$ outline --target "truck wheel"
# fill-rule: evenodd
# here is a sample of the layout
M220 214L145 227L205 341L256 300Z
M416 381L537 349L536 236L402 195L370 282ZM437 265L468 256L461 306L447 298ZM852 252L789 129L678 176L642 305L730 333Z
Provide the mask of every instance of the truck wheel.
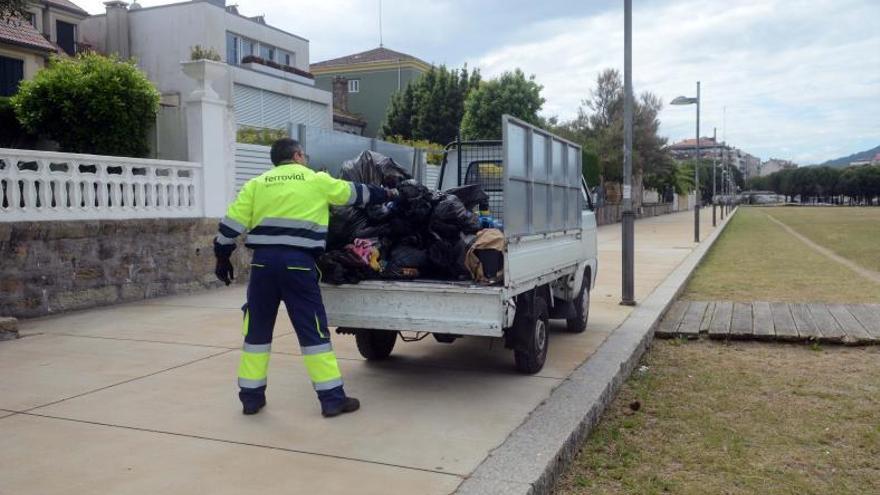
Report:
M533 314L527 315L523 312L517 312L512 330L518 335L519 339L525 345L522 349L514 351L515 364L518 371L525 374L534 374L542 369L546 360L549 338L548 314L546 301L541 297L535 297Z
M360 353L365 359L373 361L387 359L390 355L394 347L398 332L390 331L363 329L357 329L355 335L357 347Z
M588 271L584 276L581 289L577 297L572 302L575 308L575 316L566 320L567 325L566 328L569 333L581 333L585 331L588 323L590 307L590 282Z

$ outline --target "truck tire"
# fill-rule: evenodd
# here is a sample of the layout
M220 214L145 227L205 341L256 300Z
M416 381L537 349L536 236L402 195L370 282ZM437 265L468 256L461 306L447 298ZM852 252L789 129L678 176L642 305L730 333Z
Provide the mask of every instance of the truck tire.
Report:
M589 272L585 272L584 278L580 292L572 303L575 309L575 316L571 318L566 319L566 330L571 333L581 333L586 330L589 318L590 302L590 283Z
M384 360L389 357L394 347L398 332L392 331L361 329L356 329L355 334L357 347L361 355L366 359L372 361Z
M539 372L543 367L546 359L549 341L549 324L547 304L543 297L535 296L532 314L527 314L521 310L517 312L512 330L516 333L523 345L521 349L515 349L514 354L516 369L520 372L526 374L533 374Z

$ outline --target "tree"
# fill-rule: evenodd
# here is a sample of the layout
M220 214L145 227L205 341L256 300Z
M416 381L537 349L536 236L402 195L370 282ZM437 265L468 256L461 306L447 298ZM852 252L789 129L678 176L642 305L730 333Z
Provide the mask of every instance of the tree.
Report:
M146 76L131 62L95 54L86 54L71 58L53 58L48 67L38 72L32 80L22 82L19 91L12 99L18 120L30 131L58 142L64 151L139 157L148 155L147 133L154 123L159 106L160 94Z
M18 22L26 17L26 12L28 1L26 0L0 0L0 22Z
M557 125L554 118L550 120L553 131L569 139L595 150L599 157L599 170L604 181L621 182L622 176L624 131L623 126L624 89L621 73L614 69L606 69L597 76L595 88L591 90L588 98L582 101L576 119ZM655 188L666 187L676 182L676 169L664 150L667 140L658 134L660 123L658 115L662 107L662 100L650 92L644 92L634 101L633 118L633 170L635 175L644 175L645 184Z
M461 124L461 134L468 139L501 139L501 118L505 113L537 126L541 121L538 114L545 101L540 94L543 87L535 82L534 76L527 77L519 68L512 72L506 72L498 78L480 83L477 88L471 91L466 98L464 115Z
M467 95L480 81L480 75L478 71L469 72L466 66L459 70L449 70L444 66L433 68L393 96L388 111L380 128L380 135L384 137L396 136L406 140L424 140L434 143L445 144L452 141L456 138L464 112L464 102Z

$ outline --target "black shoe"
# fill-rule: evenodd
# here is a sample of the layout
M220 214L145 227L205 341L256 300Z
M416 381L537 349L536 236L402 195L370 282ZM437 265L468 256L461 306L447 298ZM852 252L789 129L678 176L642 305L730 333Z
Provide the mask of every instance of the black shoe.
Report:
M328 418L337 416L344 413L348 413L356 411L360 408L360 403L358 399L351 397L347 397L343 403L334 408L330 409L322 409L322 415Z
M256 414L266 405L266 401L264 400L260 402L243 403L243 409L242 411L244 415L252 415Z

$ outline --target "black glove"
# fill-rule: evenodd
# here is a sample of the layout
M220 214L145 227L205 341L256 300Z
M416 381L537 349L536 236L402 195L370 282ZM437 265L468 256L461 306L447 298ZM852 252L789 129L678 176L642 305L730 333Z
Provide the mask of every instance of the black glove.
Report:
M230 259L228 256L217 256L216 260L215 273L217 278L228 286L229 286L234 279L234 269Z

